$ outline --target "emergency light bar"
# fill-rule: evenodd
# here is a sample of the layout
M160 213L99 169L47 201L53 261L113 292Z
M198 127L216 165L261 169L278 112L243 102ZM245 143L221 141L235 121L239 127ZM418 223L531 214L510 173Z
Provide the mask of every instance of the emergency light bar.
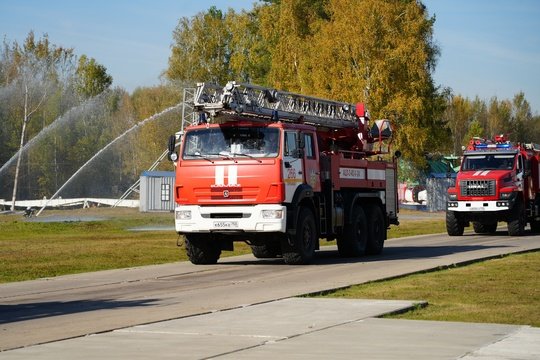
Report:
M493 144L482 143L478 144L475 144L475 148L478 149L508 149L512 147L513 146L509 143L501 143Z

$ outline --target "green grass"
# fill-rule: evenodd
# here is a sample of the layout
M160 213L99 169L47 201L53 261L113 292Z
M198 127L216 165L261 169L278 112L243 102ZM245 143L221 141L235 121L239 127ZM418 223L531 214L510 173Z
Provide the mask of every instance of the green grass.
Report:
M45 211L41 217L55 216L76 218L81 217L102 217L106 220L86 222L27 222L20 214L0 216L0 283L28 280L39 278L92 271L157 264L187 260L184 247L176 247L177 240L183 241L174 231L129 231L130 228L159 225L174 226L173 215L169 213L141 213L136 209L122 209L99 208L57 211ZM440 220L403 221L399 227L392 226L389 232L391 238L444 231L444 222ZM223 251L222 256L229 256L250 253L249 247L243 243L236 243L234 252ZM336 243L322 241L321 245L331 245Z
M56 211L53 215L66 216L105 216L108 220L84 222L80 221L70 222L25 222L21 215L10 215L0 216L0 283L19 281L76 273L173 262L187 259L184 248L176 246L178 240L183 241L173 230L161 231L131 231L130 228L160 225L175 226L171 213L140 213L136 210L116 209ZM230 255L248 252L248 247L242 243L235 252Z
M412 236L431 234L442 233L446 233L446 227L444 217L439 219L413 220L400 220L400 226L391 226L388 232L388 239L405 237Z
M540 252L523 253L472 264L466 266L433 272L416 274L391 280L374 282L350 287L324 295L328 297L374 299L426 300L429 306L391 317L421 320L456 321L515 324L540 326L540 265Z

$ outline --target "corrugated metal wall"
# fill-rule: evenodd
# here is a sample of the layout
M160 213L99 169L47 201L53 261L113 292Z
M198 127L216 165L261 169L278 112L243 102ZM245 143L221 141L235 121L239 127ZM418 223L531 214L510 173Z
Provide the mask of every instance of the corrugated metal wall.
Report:
M143 172L140 178L140 212L157 211L173 211L175 206L173 190L175 181L174 172L166 172L162 171L152 172Z
M447 189L452 186L453 186L455 182L455 178L426 178L427 204L427 210L431 212L440 211L446 211L447 193Z

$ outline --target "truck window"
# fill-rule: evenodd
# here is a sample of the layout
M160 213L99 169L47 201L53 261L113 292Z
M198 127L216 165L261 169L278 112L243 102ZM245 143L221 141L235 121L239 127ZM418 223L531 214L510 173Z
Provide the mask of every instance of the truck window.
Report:
M205 158L240 157L277 157L279 152L279 129L264 127L250 127L220 126L210 128L190 130L186 133L184 141L183 158L185 160Z
M520 155L518 159L517 168L517 172L520 173L522 172L524 168L523 165L523 157Z
M498 154L489 154L469 155L464 158L462 164L462 171L485 170L511 170L514 168L515 156L514 154Z
M293 132L289 131L285 133L285 142L284 155L287 156L295 156L297 148L297 136L296 132Z
M313 134L304 134L305 144L305 150L304 148L306 158L310 159L314 159L315 157L315 151L313 138Z

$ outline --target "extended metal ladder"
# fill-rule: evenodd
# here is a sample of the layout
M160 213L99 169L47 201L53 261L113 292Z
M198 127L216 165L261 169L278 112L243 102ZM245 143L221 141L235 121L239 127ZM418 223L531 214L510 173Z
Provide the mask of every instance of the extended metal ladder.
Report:
M256 117L267 120L276 120L296 122L300 122L316 126L322 126L330 128L359 128L359 120L364 125L367 115L362 104L354 105L349 103L332 101L303 95L280 91L255 85L240 83L230 81L223 87L208 83L198 83L194 99L194 106L196 110L206 112L212 117L218 117L223 114L231 116L238 115Z

